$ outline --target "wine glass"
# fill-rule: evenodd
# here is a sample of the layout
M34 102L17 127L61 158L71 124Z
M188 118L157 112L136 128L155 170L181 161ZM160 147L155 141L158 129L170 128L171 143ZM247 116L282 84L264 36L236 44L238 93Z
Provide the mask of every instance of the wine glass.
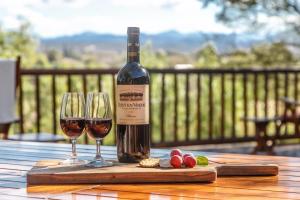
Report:
M99 92L101 93L95 93L89 92L87 96L85 123L86 131L90 137L96 140L96 155L93 161L91 161L87 166L96 167L101 167L112 166L112 162L106 161L102 157L100 152L100 148L101 140L110 132L112 125L112 114L109 99L108 93Z
M84 95L81 93L72 92L74 93L66 93L63 95L60 114L60 125L65 135L70 138L72 146L72 153L70 157L66 160L63 161L59 164L66 165L77 165L84 164L87 162L84 160L80 160L77 158L76 147L76 141L78 137L82 135L85 125L85 104Z

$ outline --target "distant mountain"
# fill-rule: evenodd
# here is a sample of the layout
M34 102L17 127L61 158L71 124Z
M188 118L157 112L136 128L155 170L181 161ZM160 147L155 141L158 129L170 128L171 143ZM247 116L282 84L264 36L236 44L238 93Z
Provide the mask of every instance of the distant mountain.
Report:
M217 33L209 33L197 32L184 34L174 31L169 31L156 34L141 34L141 41L142 45L149 41L151 41L153 48L156 50L162 49L166 51L188 53L193 52L201 48L204 44L209 42L212 43L220 54L227 53L237 49L246 49L254 44L274 40L274 37L270 36L259 36L252 34L239 34L233 33L229 34ZM44 49L58 48L59 49L70 48L78 50L90 47L95 51L114 51L121 52L126 50L126 35L103 34L92 32L84 32L82 33L68 36L64 36L52 38L43 38L41 41L41 48Z

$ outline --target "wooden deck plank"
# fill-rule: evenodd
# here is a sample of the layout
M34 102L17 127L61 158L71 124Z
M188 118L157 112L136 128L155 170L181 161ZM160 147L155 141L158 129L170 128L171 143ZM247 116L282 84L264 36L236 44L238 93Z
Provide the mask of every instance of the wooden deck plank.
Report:
M108 191L117 193L120 192L131 192L135 193L138 191L139 194L152 194L161 195L173 197L180 197L195 198L204 197L208 199L225 199L243 196L243 195L247 195L249 199L259 197L263 197L267 199L271 198L276 198L278 199L287 197L287 193L283 192L263 191L256 190L252 190L248 191L247 189L231 188L215 187L210 185L200 184L179 184L161 185L161 184L153 187L150 185L145 185L141 190L142 186L138 185L121 185L118 187L112 185L108 186L98 186L94 188L87 190L82 190L77 193L84 194L92 194L96 195L104 191ZM289 199L300 199L299 193L289 193Z
M47 198L45 194L30 194L28 193L26 188L0 188L0 195L5 195L14 197L19 198L25 198L23 199L30 198L43 198L41 199Z
M282 170L282 172L281 170L279 174L281 175L278 177L285 176L300 177L300 173L299 172L287 171Z
M95 185L89 185L91 186L85 185L65 185L61 186L41 186L31 187L25 188L27 187L21 188L0 188L0 195L6 195L12 197L12 199L14 199L13 197L26 199L29 198L37 198L48 199L50 196L61 195L72 192L80 191L80 190L84 189L86 190L90 188L95 187Z
M8 155L13 155L23 153L28 155L29 154L33 156L33 155L37 157L42 157L47 158L45 157L62 156L68 156L72 153L69 151L58 151L50 150L26 149L22 149L17 152L14 151L16 150L12 148L12 149L4 147L0 148L0 150L3 154ZM83 152L78 151L78 155L79 154L82 156L88 156L95 153L95 151L91 151ZM108 156L116 158L116 155L113 153L116 151L109 151L109 153L107 153L104 151L103 150L103 155L106 156Z
M26 176L27 171L22 171L10 169L0 169L0 174L11 175Z
M0 181L10 181L15 182L26 183L26 176L22 176L10 175L0 174Z
M75 200L73 199L78 200L97 200L96 197L92 196L83 195L73 194L67 194L59 196L49 198L49 200ZM99 199L104 200L111 200L122 199L124 198L112 197L103 196L99 197Z
M50 199L61 199L65 200L66 199L72 199L76 198L76 200L79 198L80 199L97 199L97 197L102 199L103 198L125 199L131 199L140 200L147 199L151 199L151 195L148 193L139 193L133 192L114 191L106 190L97 190L97 191L93 193L91 192L86 192L90 190L83 190L85 191L74 192L62 195L58 195L50 196ZM163 195L159 198L163 199L164 198L168 198L168 196L163 196Z
M206 189L212 188L218 190L226 189L230 189L234 190L236 189L240 190L263 191L267 192L268 191L278 193L276 192L287 193L295 193L299 195L299 187L295 187L295 185L299 186L299 183L294 184L286 184L282 183L277 185L275 181L271 181L263 180L257 181L257 177L252 177L255 179L249 180L248 181L248 177L243 179L235 180L228 178L231 180L226 180L225 178L221 178L215 182L211 184L188 184L190 183L182 184L143 184L143 186L135 184L135 185L131 184L121 185L102 185L97 188L103 189L121 191L144 191L161 190L159 189L168 190L174 190L175 193L176 190L197 191L206 191ZM239 183L242 182L242 184Z
M18 165L17 162L14 164L6 164L0 163L0 169L10 169L23 171L27 171L33 167L29 166L26 166Z
M26 197L21 197L14 195L6 195L0 194L0 199L3 200L35 200L44 199L46 198L42 198Z
M6 181L1 181L0 179L0 188L16 188L14 189L22 188L26 187L26 183L24 182L20 182L8 181L4 180Z

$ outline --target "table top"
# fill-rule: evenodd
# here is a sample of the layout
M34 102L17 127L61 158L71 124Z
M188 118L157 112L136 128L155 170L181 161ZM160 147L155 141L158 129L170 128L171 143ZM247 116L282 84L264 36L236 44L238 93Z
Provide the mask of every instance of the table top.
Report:
M279 175L274 177L219 177L217 181L213 183L196 183L174 184L133 184L73 185L35 186L27 187L26 182L26 173L33 166L36 161L46 159L65 159L70 153L71 148L69 144L57 144L45 143L23 142L0 141L0 199L3 200L9 199L13 200L26 199L36 200L41 199L66 200L78 200L118 199L218 199L300 199L300 158L288 157L243 155L239 154L225 154L215 153L195 152L196 155L207 155L210 161L237 163L256 163L258 162L279 164L280 168ZM95 150L95 146L91 145L78 145L77 149L79 156L91 159L94 155ZM116 157L116 148L109 146L102 146L102 153L105 159L112 159ZM154 156L161 156L169 153L169 149L153 149L150 153Z

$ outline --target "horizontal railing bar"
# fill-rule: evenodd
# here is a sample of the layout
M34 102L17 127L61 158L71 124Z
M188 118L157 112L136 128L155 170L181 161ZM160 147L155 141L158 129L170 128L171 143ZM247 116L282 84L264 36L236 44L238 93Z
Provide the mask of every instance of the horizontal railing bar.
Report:
M22 69L21 71L21 75L91 75L96 74L94 75L101 74L113 74L117 73L119 69Z
M181 74L198 73L209 74L221 74L232 73L236 74L253 73L287 73L300 72L300 68L274 68L270 69L260 68L231 68L221 69L217 68L213 69L204 68L198 69L179 69L169 68L157 69L159 68L153 69L152 68L147 70L151 73L158 73ZM21 75L76 75L111 74L115 74L120 70L117 68L112 68L106 69L108 68L94 69L24 69L24 67L21 71Z
M300 68L296 68L292 67L294 68L224 68L202 68L198 69L194 68L190 69L182 69L168 68L164 68L160 69L156 68L146 69L151 73L184 73L196 73L213 74L234 73L238 74L249 73L283 73L283 72L287 73L300 72Z

